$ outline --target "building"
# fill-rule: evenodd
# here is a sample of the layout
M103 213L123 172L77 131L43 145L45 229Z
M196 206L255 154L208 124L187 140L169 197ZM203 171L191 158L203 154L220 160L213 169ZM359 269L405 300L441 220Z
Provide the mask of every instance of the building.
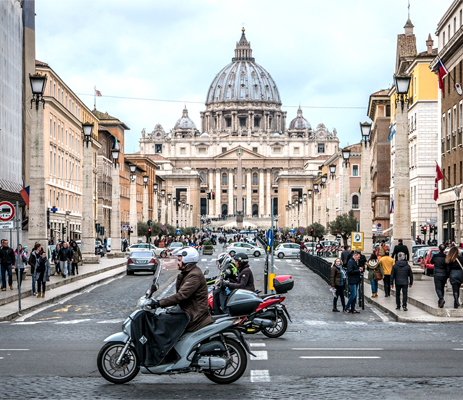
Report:
M287 225L285 207L296 197L302 197L318 175L319 168L330 155L338 151L339 141L336 135L336 130L330 131L321 123L314 130L300 108L287 128L287 113L281 109L282 101L276 84L270 74L261 66L256 63L243 29L231 63L222 68L212 81L206 97L206 110L200 114L201 122L198 129L185 108L180 119L176 123L171 131L167 132L158 124L150 134L143 130L140 142L140 153L146 155L160 155L166 161L159 164L157 174L166 180L169 193L193 206L193 224L198 227L200 215L216 218L233 216L242 210L245 218L270 218L272 208L275 214L280 214L279 226ZM243 191L242 204L237 204L238 193ZM214 193L215 198L208 201L206 193ZM238 167L242 172L242 176L238 177ZM238 189L238 182L242 182L242 187Z
M463 0L455 0L438 23L436 34L439 38L438 49L438 55L448 72L443 81L443 90L439 90L440 138L440 155L441 169L444 175L444 179L440 181L440 189L438 201L438 235L439 241L454 241L458 243L462 243L461 214L461 190L463 182L463 142L462 138L463 116L463 100L461 88L463 81ZM431 65L432 70L437 73L437 57Z

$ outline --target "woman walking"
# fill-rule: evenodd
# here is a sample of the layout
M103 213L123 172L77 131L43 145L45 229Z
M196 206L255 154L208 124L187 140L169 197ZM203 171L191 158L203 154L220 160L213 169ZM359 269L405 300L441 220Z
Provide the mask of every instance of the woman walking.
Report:
M343 309L345 309L344 284L346 277L346 273L342 267L342 263L341 259L337 258L334 262L331 267L330 276L330 283L332 290L335 290L335 296L333 299L333 307L332 312L340 312L337 308L337 302L339 297L340 297Z
M37 283L37 298L41 297L45 298L46 282L50 280L50 276L51 268L50 263L47 257L46 258L46 253L42 250L39 255L35 270L35 276Z
M454 246L450 248L449 252L446 257L445 261L449 268L449 276L454 298L454 308L458 308L460 305L459 300L460 288L463 282L463 258L460 254L458 248Z
M72 275L79 274L78 269L78 265L82 259L82 256L81 251L77 243L78 242L73 241L72 244L72 249L74 254L72 264Z
M27 267L28 258L21 244L19 244L18 248L15 252L16 257L20 258L19 259L19 272L15 265L14 265L17 278L18 286L19 288L22 284L22 279L23 281L26 265Z
M368 273L368 278L371 283L372 297L377 297L378 285L378 281L383 279L384 275L381 265L375 253L372 253L369 259L366 264L366 266Z

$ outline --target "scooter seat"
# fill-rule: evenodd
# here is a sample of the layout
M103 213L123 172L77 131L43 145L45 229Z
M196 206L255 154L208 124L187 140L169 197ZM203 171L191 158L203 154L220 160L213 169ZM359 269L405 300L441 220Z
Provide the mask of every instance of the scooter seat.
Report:
M262 294L264 295L259 295L259 296L261 299L265 299L272 296L275 296L275 294Z
M216 320L223 318L228 317L230 316L227 314L222 314L220 315L212 315L212 317L215 321Z

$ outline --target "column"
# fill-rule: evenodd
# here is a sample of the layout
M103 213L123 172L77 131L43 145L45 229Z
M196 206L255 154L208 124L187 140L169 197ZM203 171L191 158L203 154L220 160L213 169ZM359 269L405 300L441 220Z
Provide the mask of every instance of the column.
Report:
M242 199L243 195L242 190L242 182L243 178L242 163L241 154L242 153L238 152L237 176L237 207L236 211L237 215L237 219L236 220L238 229L241 230L243 226L243 212Z
M271 170L267 170L266 196L265 203L265 216L267 217L271 217L272 207L273 209L272 198L271 194L272 192L272 185Z
M160 216L161 220L160 221L162 225L166 224L166 215L165 211L166 211L165 199L165 195L163 196L161 196L161 211Z
M142 219L145 223L146 222L149 220L148 207L148 188L147 184L145 184L143 190L143 195L142 214Z
M35 242L39 242L46 252L48 247L47 232L47 224L45 223L47 216L45 173L44 133L43 118L44 111L42 105L39 104L38 109L32 110L27 110L31 115L31 123L32 129L31 136L31 140L34 145L31 149L30 153L31 157L30 162L30 197L29 220L29 256L34 246ZM49 199L53 205L55 199Z
M229 182L228 189L228 215L233 214L233 201L234 195L233 197L234 191L234 170L229 168L228 173L228 184Z
M265 202L264 201L265 197L264 182L264 170L260 168L259 173L259 205L258 216L264 216L265 212L264 207Z
M112 252L117 253L121 253L121 233L120 210L120 185L119 168L119 164L118 164L112 168L112 193L111 224L111 242Z
M321 188L320 201L321 208L320 211L320 222L326 229L326 223L327 217L326 213L327 195L328 187L325 185L325 187Z
M210 169L209 171L208 188L208 192L210 192L214 191L214 170L216 169ZM214 214L214 204L212 200L208 200L207 202L208 208L207 213L208 211L208 218L212 218Z
M221 171L220 169L216 169L216 181L215 200L215 213L214 217L219 217L217 216L221 214L221 200L220 196L221 192Z
M138 236L138 228L137 230L138 224L137 210L136 185L136 179L132 180L132 177L130 180L130 213L129 218L130 226L134 232L131 236L131 244L136 243Z
M458 198L455 200L454 211L455 235L454 241L458 246L461 242L461 210L460 201ZM431 237L431 233L429 233L429 237ZM456 191L459 189L455 190Z
M247 169L246 190L246 213L248 216L252 216L252 171L251 169Z
M346 213L349 211L350 193L350 164L346 166L344 162L343 165L343 180L342 182L343 186L342 195L343 193L342 206L342 213Z
M362 147L361 174L361 183L360 206L360 231L364 233L364 250L365 254L369 254L373 251L372 228L373 214L371 204L371 191L370 158L371 148L370 143L366 142Z
M153 222L158 222L159 217L158 214L159 205L158 202L158 194L157 190L155 190L153 196Z

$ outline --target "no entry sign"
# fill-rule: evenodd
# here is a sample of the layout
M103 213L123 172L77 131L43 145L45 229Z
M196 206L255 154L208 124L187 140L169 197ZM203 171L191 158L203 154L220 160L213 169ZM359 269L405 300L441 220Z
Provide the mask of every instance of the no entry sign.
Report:
M15 210L14 205L9 202L5 201L1 201L3 202L0 202L0 222L4 222L11 221L13 218L15 214Z

